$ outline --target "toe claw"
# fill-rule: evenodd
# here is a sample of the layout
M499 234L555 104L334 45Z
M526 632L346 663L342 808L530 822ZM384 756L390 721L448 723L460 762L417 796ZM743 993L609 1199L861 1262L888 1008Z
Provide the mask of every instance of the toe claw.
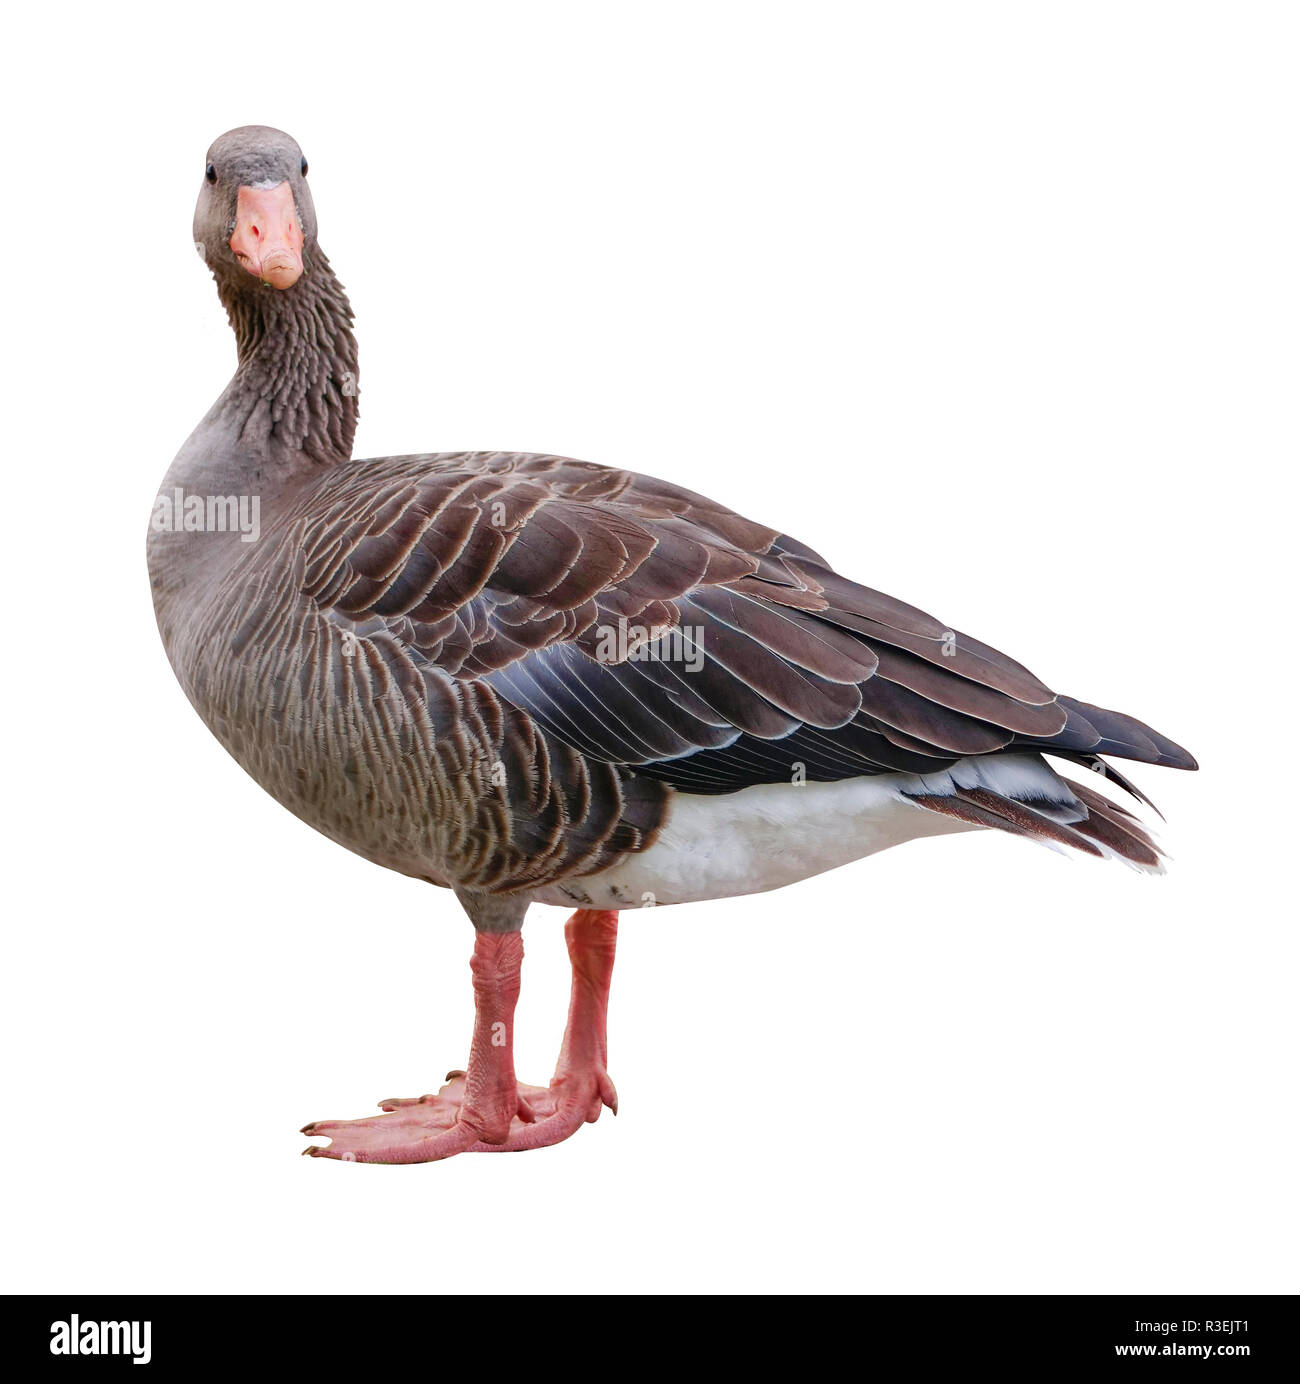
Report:
M438 1094L426 1093L420 1096L412 1098L386 1098L378 1103L378 1108L389 1114L398 1109L421 1105L436 1104L440 1098Z
M467 1076L467 1072L459 1069L452 1069L446 1075L444 1080L449 1082L458 1079L463 1078Z

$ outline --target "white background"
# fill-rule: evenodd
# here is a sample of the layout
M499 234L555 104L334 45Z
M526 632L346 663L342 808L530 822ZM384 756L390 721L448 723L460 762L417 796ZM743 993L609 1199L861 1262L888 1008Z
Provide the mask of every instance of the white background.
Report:
M7 915L3 974L4 1278L16 1291L495 1292L752 1291L989 1292L1297 1291L1294 497L1297 286L1296 34L1284 5L573 4L541 5L61 8L58 19L11 18L4 219ZM362 353L361 455L468 447L549 450L667 476L804 538L844 570L1012 653L1061 690L1146 718L1199 755L1203 772L1133 771L1167 814L1171 870L1160 880L985 834L920 842L773 895L624 916L611 1013L611 1064L623 1111L542 1152L391 1169L300 1158L299 1125L432 1088L468 1051L470 927L450 897L349 856L286 814L223 755L174 684L153 626L142 541L157 481L234 366L233 343L188 229L208 143L246 121L283 126L305 146L324 245L353 298ZM525 1080L549 1075L567 1003L562 913L538 908L530 923L516 1065Z

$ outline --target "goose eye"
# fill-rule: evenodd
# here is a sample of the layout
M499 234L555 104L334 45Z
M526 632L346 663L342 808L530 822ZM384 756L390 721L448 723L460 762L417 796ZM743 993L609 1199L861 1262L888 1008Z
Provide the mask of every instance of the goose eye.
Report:
M308 173L308 161L304 156L301 161L301 175L305 178Z
M206 180L211 184L215 184L217 180L217 175L215 167L211 162L206 166L205 174Z

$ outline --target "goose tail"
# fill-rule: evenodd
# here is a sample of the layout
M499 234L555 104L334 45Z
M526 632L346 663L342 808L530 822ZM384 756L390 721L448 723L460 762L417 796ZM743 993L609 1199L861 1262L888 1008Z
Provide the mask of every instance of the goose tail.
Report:
M1028 838L1053 848L1066 847L1095 857L1119 861L1144 873L1163 874L1162 851L1137 816L1094 788L1059 776L1039 755L1020 755L961 760L943 775L925 775L902 789L904 797L920 808L952 817L969 825L994 829Z

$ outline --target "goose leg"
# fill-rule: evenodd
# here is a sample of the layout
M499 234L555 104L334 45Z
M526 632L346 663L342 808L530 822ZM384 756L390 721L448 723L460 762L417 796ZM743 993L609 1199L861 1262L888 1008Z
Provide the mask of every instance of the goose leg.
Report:
M320 1121L304 1127L303 1134L330 1137L329 1146L309 1145L304 1154L356 1162L405 1163L434 1161L463 1152L514 1152L551 1145L570 1137L583 1123L596 1121L603 1105L617 1113L617 1094L607 1072L606 1018L617 936L617 912L580 909L566 923L566 938L572 966L571 1000L559 1060L549 1088L518 1084L513 1069L513 1017L519 990L523 950L520 932L478 931L471 965L476 1001L475 1025L468 1070L448 1072L448 1083L435 1094L380 1102L383 1115L350 1121Z
M607 1009L616 947L618 915L615 911L579 910L568 919L565 932L572 968L571 1000L557 1068L549 1089L525 1088L535 1121L513 1123L507 1140L495 1146L479 1145L474 1151L513 1152L551 1145L570 1137L584 1123L596 1121L604 1105L617 1114L617 1094L607 1071Z
M476 1009L468 1072L449 1072L449 1084L438 1093L409 1100L394 1099L381 1102L384 1115L349 1121L323 1121L304 1126L303 1134L329 1136L329 1146L310 1145L304 1154L359 1162L408 1163L435 1161L472 1148L489 1149L507 1140L513 1121L531 1121L534 1117L523 1091L547 1094L539 1088L519 1088L513 1070L513 1025L523 953L522 936L518 931L504 932L478 931L471 963Z

